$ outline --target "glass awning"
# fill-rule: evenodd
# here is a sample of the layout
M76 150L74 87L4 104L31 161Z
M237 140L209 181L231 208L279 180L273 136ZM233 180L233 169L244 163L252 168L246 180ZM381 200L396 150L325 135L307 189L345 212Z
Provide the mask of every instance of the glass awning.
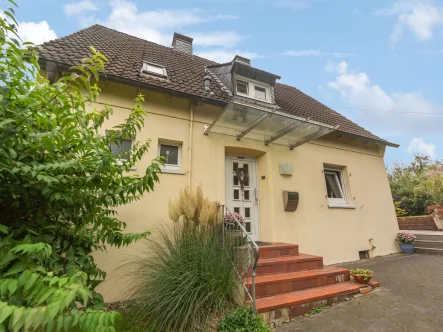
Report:
M244 138L262 141L267 145L272 143L289 146L291 150L309 141L321 137L338 128L329 125L323 124L303 118L295 116L276 110L266 109L248 105L231 102L224 110L220 116L211 124L205 127L205 134L211 133L217 133L232 136L236 136L237 140Z

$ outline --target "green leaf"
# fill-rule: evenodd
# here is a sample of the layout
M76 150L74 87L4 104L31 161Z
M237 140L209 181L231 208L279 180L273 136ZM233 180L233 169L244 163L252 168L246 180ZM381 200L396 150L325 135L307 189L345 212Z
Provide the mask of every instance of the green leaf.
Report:
M21 262L17 262L3 275L4 277L12 275L19 273L23 271L27 268L27 265L25 263Z
M15 307L16 306L10 306L6 304L7 305L3 305L5 306L0 307L0 324L2 324L12 313Z

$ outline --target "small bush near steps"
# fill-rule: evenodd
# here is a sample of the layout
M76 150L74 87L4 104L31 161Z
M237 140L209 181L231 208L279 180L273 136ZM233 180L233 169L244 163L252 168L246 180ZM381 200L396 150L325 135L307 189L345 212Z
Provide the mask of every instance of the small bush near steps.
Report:
M237 308L220 320L218 324L218 331L221 332L270 332L271 330L257 317L253 313L251 309Z

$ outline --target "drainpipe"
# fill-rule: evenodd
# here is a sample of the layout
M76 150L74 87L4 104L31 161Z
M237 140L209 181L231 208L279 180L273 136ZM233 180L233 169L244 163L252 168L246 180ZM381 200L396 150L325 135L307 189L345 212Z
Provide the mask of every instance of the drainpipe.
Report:
M189 150L188 157L188 173L187 184L190 188L191 184L192 162L192 158L193 138L193 131L194 111L194 102L191 101L190 106L190 116L189 143L189 147L188 152Z

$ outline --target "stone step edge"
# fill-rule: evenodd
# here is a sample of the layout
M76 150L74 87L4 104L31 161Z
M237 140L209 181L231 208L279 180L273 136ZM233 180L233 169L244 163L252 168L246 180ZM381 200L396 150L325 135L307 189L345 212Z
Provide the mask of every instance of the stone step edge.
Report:
M419 247L415 247L415 249L431 250L439 251L443 251L443 249L441 248L435 248Z
M317 261L323 261L323 257L319 256L313 256L309 255L308 257L303 257L303 253L299 253L299 255L295 256L288 256L284 255L279 257L269 258L263 258L258 260L257 266L282 265L285 264L295 263L299 263Z
M262 309L258 311L259 318L272 328L281 325L281 324L289 321L294 318L310 312L314 308L320 306L329 306L349 299L351 296L355 298L361 296L370 292L374 289L380 286L379 282L372 281L367 285L360 285L360 288L352 288L350 291L343 294L333 294L333 296L326 297L322 299L312 301L304 303L292 305L266 311ZM350 281L349 283L355 284Z
M345 275L349 275L349 269L337 268L328 272L328 267L324 267L322 268L292 272L278 273L271 274L261 275L256 276L255 281L256 287L261 286L278 283L293 282L291 281L314 279L319 278L323 278L331 276ZM245 286L252 286L252 280L248 280L245 282ZM267 279L272 276L275 276L276 279L266 280L261 280L264 276ZM302 275L308 273L306 272L318 271L318 273L309 275Z

